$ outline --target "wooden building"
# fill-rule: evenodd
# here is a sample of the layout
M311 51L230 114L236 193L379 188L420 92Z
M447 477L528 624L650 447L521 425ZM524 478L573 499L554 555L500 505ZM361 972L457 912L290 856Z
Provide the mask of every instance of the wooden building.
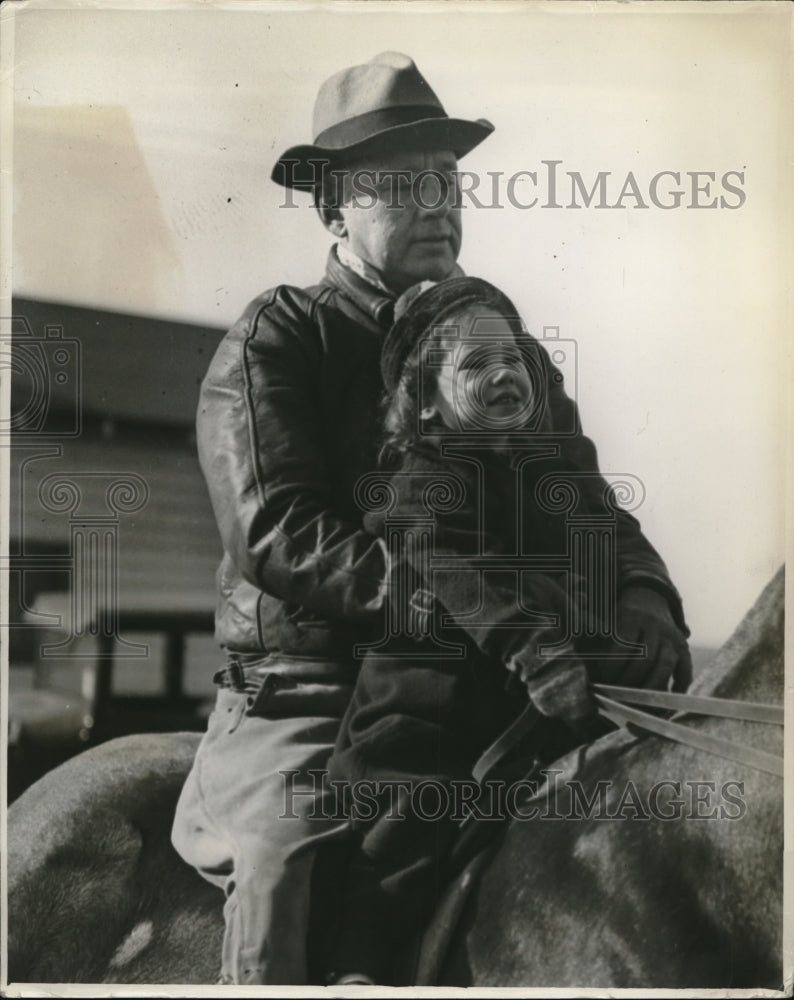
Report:
M56 759L92 741L134 730L201 727L219 656L212 637L215 574L221 547L195 450L194 419L200 381L224 331L163 320L19 298L14 301L13 350L4 367L13 373L10 429L9 642L11 744Z

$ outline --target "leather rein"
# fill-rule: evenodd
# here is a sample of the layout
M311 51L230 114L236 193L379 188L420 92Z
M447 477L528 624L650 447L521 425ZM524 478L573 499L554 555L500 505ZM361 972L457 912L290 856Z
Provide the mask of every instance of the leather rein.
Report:
M783 758L776 755L698 730L691 729L673 720L657 716L634 706L672 710L678 713L705 715L773 725L783 725L784 713L781 706L696 695L595 684L592 688L598 708L598 714L621 727L644 730L693 748L705 751L778 777L783 777ZM532 730L541 716L531 702L501 736L482 754L473 770L474 779L481 782L515 744Z

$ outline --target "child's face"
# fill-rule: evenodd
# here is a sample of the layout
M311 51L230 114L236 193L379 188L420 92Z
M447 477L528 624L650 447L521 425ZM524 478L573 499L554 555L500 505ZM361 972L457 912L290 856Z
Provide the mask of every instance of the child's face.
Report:
M480 307L475 304L451 316L444 324L458 327L458 336L443 337L438 343L439 355L433 359L433 368L439 370L435 390L423 401L422 418L426 420L439 417L446 427L456 431L507 432L523 427L534 405L531 380L510 325L504 317L491 313L485 318Z

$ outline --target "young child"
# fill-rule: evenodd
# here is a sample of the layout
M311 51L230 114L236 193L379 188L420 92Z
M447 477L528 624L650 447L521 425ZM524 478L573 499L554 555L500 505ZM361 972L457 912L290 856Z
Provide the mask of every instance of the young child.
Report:
M398 304L403 309L383 346L382 369L387 392L383 462L389 469L390 509L364 520L370 530L385 534L393 557L388 635L367 652L329 766L329 777L351 788L362 782L380 783L368 809L352 815L356 842L341 907L334 963L336 982L394 983L393 959L431 913L441 885L440 864L457 829L449 810L430 821L412 810L412 794L423 781L448 788L456 779L467 780L479 755L525 707L527 695L544 718L533 732L533 750L549 761L578 743L594 718L586 668L567 636L570 603L582 582L552 558L567 552L566 516L535 497L544 476L593 472L582 480L577 514L604 510L605 482L598 474L593 445L580 434L564 435L576 410L546 352L527 333L511 302L494 286L475 278L457 278L407 292ZM666 578L663 564L628 514L618 524L618 578L636 579L638 574Z

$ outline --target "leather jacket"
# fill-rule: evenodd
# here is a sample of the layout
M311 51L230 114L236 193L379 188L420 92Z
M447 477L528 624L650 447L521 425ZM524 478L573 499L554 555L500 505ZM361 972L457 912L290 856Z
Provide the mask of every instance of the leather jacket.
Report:
M202 384L197 417L198 452L225 552L217 574L216 639L231 652L292 654L349 659L354 645L377 639L381 634L387 575L384 543L361 527L364 511L356 501L356 485L362 476L376 470L383 386L380 371L381 343L393 317L393 299L341 264L332 248L323 281L305 290L282 284L255 299L220 344ZM618 516L618 587L639 584L653 587L665 595L680 626L685 630L680 599L659 556L644 538L634 517L622 511ZM562 377L541 352L549 387L547 418L564 431L562 447L568 469L586 473L587 489L602 490L594 444L578 431L578 409L562 388Z
M217 574L216 639L230 651L349 657L352 646L380 625L387 563L381 541L363 530L354 491L360 476L376 468L382 386L379 363L382 340L392 318L394 300L340 264L332 248L324 280L307 290L281 285L255 299L220 344L202 384L197 417L198 452L225 552Z

